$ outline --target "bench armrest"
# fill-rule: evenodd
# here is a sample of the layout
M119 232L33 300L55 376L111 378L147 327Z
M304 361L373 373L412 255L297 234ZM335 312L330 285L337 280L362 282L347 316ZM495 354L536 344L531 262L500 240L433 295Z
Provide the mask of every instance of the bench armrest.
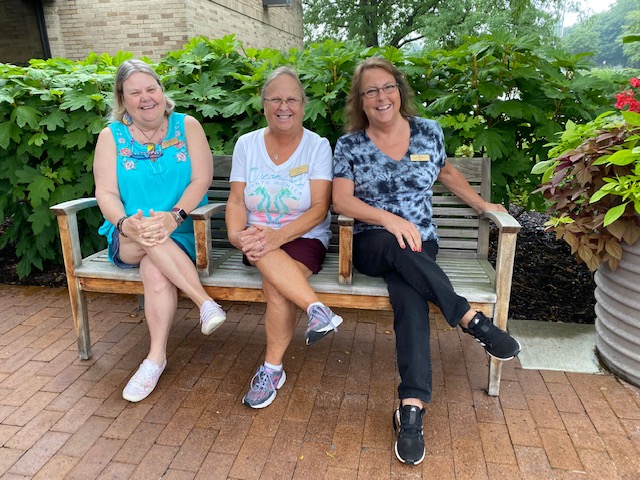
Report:
M496 325L500 328L506 330L507 324L509 306L515 257L517 235L521 228L521 226L517 220L508 213L495 211L487 211L479 217L483 220L489 220L493 222L499 230L495 271L496 269L496 291L497 301L495 306L493 318Z
M226 208L226 203L211 203L197 208L190 213L190 217L193 219L194 227L196 266L198 273L202 276L210 276L213 270L212 257L211 219L214 214L224 212Z
M67 274L71 273L73 276L76 268L82 265L82 258L77 219L77 213L81 210L97 206L97 201L95 197L88 197L68 201L50 207L50 210L56 215L58 223L64 262Z
M338 217L339 231L339 255L338 278L339 284L352 284L353 267L352 262L353 234L354 219L345 215L340 214Z

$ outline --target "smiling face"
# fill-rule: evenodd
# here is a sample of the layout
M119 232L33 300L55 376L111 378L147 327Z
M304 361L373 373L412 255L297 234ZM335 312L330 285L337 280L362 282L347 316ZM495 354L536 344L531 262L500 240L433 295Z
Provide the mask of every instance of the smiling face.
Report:
M377 93L374 97L361 96L363 110L369 122L370 126L377 127L395 121L400 116L401 98L400 93L398 89L390 93L384 93L383 87L397 83L396 79L392 74L381 68L370 68L363 71L361 79L361 93L370 89L378 89Z
M303 94L300 90L298 83L290 75L282 74L271 81L264 93L264 111L269 127L273 131L277 131L284 132L294 130L302 127L302 122L304 114Z
M166 102L163 90L156 80L151 75L141 72L135 72L128 77L123 83L123 97L126 110L131 116L134 122L143 126L147 126L157 124L159 120L163 118L166 108Z

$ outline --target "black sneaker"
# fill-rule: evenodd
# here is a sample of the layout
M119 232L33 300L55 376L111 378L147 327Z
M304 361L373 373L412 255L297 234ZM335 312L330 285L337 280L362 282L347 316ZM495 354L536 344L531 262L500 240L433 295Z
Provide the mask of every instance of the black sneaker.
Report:
M397 439L395 443L395 453L397 457L401 462L412 465L417 465L422 462L425 456L425 449L422 420L425 410L413 405L407 405L398 407L393 416L393 427L397 434Z
M468 328L462 328L463 331L473 336L485 349L492 357L501 360L507 360L511 359L519 353L521 349L520 343L507 332L498 328L481 312L477 312L469 324Z

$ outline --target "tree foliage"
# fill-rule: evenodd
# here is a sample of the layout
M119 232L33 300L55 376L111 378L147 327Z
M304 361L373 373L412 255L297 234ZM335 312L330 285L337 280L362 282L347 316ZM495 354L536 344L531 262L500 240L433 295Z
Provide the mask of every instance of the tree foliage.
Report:
M355 2L344 0L303 0L305 35L307 43L318 42L328 39L356 40L370 47L385 46L400 47L415 43L428 48L446 47L451 48L460 44L465 36L474 36L501 31L517 36L536 34L541 38L550 39L554 38L562 0L362 0Z
M274 67L287 64L296 66L309 99L305 112L305 126L330 140L333 146L342 132L344 108L353 70L359 61L374 54L385 56L401 68L416 91L421 114L438 120L445 129L447 154L452 155L463 145L470 155L487 155L492 158L496 200L524 199L524 203L534 204L528 196L539 182L529 174L534 161L546 160L547 146L568 120L587 121L613 105L614 96L629 80L609 73L606 78L592 75L584 57L541 46L535 38L519 39L506 35L468 39L457 48L408 53L392 47L364 48L359 43L327 41L304 50L244 49L234 35L218 39L197 38L190 41L182 50L172 52L155 65L168 93L176 102L178 110L192 115L202 123L214 153L230 154L239 135L266 125L259 96L263 81ZM25 68L0 63L0 219L3 225L0 248L14 248L20 260L18 274L27 276L33 267L41 269L44 261L61 261L59 236L49 205L93 194L92 161L97 134L104 126L116 67L132 54L120 53L114 57L92 54L81 63L64 59L34 60ZM79 219L84 254L104 245L96 230L102 218L94 208Z
M567 30L567 34L562 40L562 45L571 52L575 54L584 52L592 54L594 63L601 66L640 67L640 48L636 42L623 46L623 35L633 33L640 34L640 2L636 0L617 0L607 11L593 15Z

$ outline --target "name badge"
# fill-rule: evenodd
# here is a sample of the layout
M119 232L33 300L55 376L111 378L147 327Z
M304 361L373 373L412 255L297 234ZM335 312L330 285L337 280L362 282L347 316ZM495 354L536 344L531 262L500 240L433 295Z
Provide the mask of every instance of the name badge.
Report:
M174 145L178 144L178 139L174 137L175 138L169 139L167 140L162 143L162 148L167 148Z
M430 161L430 155L428 154L415 154L410 155L410 160L413 162L417 162Z
M296 168L290 169L289 174L292 178L293 177L309 172L308 165L305 164Z

